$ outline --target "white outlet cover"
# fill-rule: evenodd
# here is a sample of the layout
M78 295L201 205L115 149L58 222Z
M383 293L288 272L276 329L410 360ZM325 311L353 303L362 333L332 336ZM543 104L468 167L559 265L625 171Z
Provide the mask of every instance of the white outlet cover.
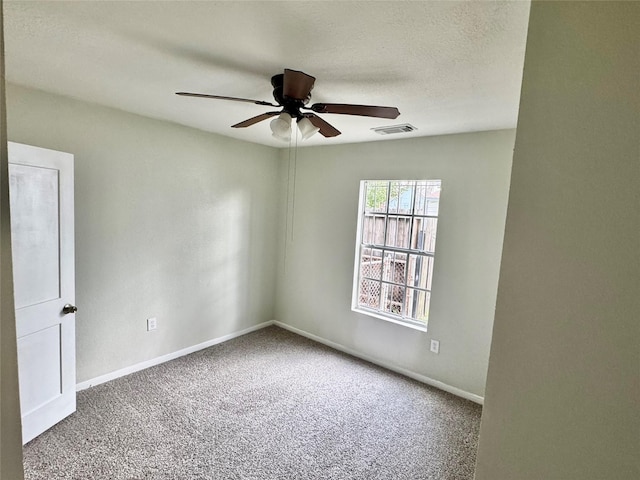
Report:
M439 354L439 341L437 340L431 340L430 345L430 351L437 354L438 352Z
M157 319L154 317L147 319L147 331L155 330L157 327Z

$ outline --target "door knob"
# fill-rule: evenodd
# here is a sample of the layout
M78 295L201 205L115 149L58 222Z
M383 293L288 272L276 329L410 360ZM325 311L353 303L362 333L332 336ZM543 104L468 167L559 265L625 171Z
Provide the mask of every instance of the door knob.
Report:
M73 305L69 304L65 304L62 310L63 315L64 314L76 313L77 311L77 307Z

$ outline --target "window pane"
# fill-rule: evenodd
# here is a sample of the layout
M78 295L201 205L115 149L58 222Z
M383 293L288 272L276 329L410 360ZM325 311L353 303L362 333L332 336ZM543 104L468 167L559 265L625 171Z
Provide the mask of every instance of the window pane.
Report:
M430 253L434 253L435 249L436 234L437 228L437 219L428 217L414 217L414 226L411 241L411 249L419 250Z
M380 282L378 281L367 279L361 279L360 282L359 291L358 306L376 309L380 308L379 302L380 298Z
M430 299L430 293L428 292L408 288L406 298L406 316L415 320L424 322L426 323L428 319L428 315Z
M404 285L406 262L407 255L403 253L389 252L384 252L383 280Z
M434 266L434 260L433 258L429 258L429 260L427 264L427 272L426 289L430 291L431 291L432 287L433 272Z
M438 216L439 202L441 187L441 181L437 180L432 180L430 181L421 181L417 182L416 186L415 205L414 214L419 215Z
M384 245L385 217L381 215L365 215L363 221L363 231L362 229L363 238L362 242L365 244Z
M409 181L392 181L390 184L389 213L411 214L413 207L413 196L415 182Z
M433 258L431 257L416 255L410 255L409 258L408 275L407 286L416 287L426 289L430 289L431 281L431 277L433 266Z
M411 217L389 216L387 224L386 240L385 244L386 246L402 248L409 248L409 243L411 232Z
M414 210L414 214L419 215L425 215L426 209L426 182L422 181L416 183L416 190Z
M388 191L389 181L366 181L365 200L365 213L374 212L380 212L384 213L387 211Z
M378 280L381 278L382 266L382 251L377 249L363 248L362 250L360 262L360 276Z
M382 300L383 304L382 307L383 311L389 313L397 315L402 315L402 308L404 297L404 292L405 288L403 287L382 283Z

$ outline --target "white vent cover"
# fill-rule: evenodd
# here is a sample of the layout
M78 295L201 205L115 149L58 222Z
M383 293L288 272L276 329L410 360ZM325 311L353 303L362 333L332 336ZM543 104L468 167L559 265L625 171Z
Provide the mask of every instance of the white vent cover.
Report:
M381 135L385 135L401 133L406 133L415 131L417 128L409 124L400 124L398 125L387 126L372 128L371 130Z

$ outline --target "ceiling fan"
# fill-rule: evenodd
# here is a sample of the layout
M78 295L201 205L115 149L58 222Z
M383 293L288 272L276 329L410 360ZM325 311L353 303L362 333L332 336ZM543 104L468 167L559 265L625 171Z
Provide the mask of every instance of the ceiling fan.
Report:
M276 74L270 79L273 87L273 96L277 104L259 100L186 92L176 92L177 95L194 97L218 99L252 103L259 105L282 108L282 110L267 112L233 125L232 128L245 128L272 117L277 117L271 121L271 129L275 137L285 140L289 140L292 120L295 119L304 139L308 138L318 132L325 137L334 137L340 135L340 131L314 113L320 113L341 114L395 119L401 114L396 107L326 103L316 103L307 108L316 78L303 72L289 69L285 69L283 74Z

